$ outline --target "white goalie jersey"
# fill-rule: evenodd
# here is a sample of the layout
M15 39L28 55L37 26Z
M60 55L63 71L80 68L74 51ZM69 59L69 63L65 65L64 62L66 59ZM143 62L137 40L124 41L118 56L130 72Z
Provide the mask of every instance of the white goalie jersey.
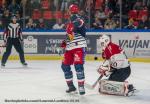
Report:
M116 69L126 68L126 67L130 66L130 64L124 52L120 52L122 53L112 55L110 58L110 62L109 60L111 67L112 67Z

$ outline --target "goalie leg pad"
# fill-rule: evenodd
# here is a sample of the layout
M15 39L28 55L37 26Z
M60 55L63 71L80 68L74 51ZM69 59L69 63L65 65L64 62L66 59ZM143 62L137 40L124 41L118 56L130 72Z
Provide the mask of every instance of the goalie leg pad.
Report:
M119 82L106 80L102 80L99 82L100 84L99 92L101 93L113 95L119 95L123 96L128 92L125 92L126 87L126 83L124 82Z

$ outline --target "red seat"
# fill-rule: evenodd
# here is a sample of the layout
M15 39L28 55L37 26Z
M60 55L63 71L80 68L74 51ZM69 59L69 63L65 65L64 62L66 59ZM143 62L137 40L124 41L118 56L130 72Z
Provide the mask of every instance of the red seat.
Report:
M100 9L100 6L101 8L104 3L104 0L96 0L95 7L95 9Z
M128 14L128 17L133 19L137 19L138 15L138 11L136 10L130 10Z
M37 19L41 18L41 13L38 9L34 9L32 15L32 19Z
M0 8L2 5L3 1L1 0L0 1Z
M56 11L54 14L55 18L58 19L62 18L63 16L62 12L60 11Z
M143 16L148 16L148 10L139 10L138 18L140 21Z
M48 9L49 7L49 1L47 0L42 0L41 3L42 9Z
M53 18L52 13L51 11L44 11L43 14L43 18L47 20L52 19Z

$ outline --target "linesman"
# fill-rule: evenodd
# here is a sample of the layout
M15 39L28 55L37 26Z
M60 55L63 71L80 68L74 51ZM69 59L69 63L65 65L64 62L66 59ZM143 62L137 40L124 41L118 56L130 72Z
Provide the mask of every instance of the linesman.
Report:
M16 16L14 16L10 19L12 19L11 24L10 22L4 33L4 42L6 46L6 50L3 55L2 57L1 66L4 67L5 67L5 65L9 56L11 53L12 46L14 46L14 47L19 54L20 59L20 63L21 62L23 66L27 66L27 63L25 62L24 53L22 45L23 41L21 28L19 24L18 22L17 24L17 20Z

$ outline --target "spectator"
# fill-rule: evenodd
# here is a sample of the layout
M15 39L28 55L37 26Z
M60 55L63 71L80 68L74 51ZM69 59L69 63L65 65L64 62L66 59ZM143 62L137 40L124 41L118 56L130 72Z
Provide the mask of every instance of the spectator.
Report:
M135 20L131 19L128 21L128 25L123 28L128 29L136 29L136 28L133 23L135 22L133 21Z
M120 21L118 20L115 21L116 27L114 28L119 29L120 29Z
M102 19L106 19L107 17L105 13L103 8L101 7L99 11L99 18Z
M93 0L86 0L85 4L85 8L86 12L88 12L92 10L92 8L93 10L92 5L94 5L94 4Z
M57 0L50 0L50 5L49 3L50 7L49 7L51 11L56 11L56 7L54 3L56 2L53 2Z
M138 1L134 4L133 9L134 10L142 10L143 8L142 2L140 0L136 0Z
M3 16L2 15L2 20L4 28L7 27L10 21L10 17L11 19L10 15L9 10L5 10Z
M71 0L62 0L61 9L61 11L67 11L68 7L68 2Z
M106 16L108 17L111 13L112 14L113 11L107 7L106 7L104 11Z
M35 29L36 28L36 24L33 22L32 18L29 18L28 23L26 25L26 29Z
M148 17L145 15L143 15L141 21L139 21L139 24L138 29L148 29L149 28L149 24Z
M96 10L95 15L94 14L95 18L100 18L100 14L99 10Z
M114 12L116 8L116 6L117 0L107 0L107 4L106 4L108 8Z
M18 10L20 14L21 13L21 9L20 5L17 4L15 0L12 0L12 2L8 7L9 10L11 14L12 15L16 14L16 13Z
M79 13L80 16L84 19L86 27L89 27L89 17L87 15L84 11L85 10L81 10Z
M80 8L85 9L82 7L84 7L86 0L79 0L79 2L78 3Z
M96 29L103 29L103 26L101 22L98 18L95 18L95 22L93 24L93 28Z
M19 12L20 11L16 11L16 15L15 13L17 20L17 21L20 25L22 29L23 26L23 19L22 21L21 16Z
M150 5L150 0L143 0L143 5L148 6Z
M40 9L41 8L40 3L40 1L42 1L42 0L38 1L40 0L38 0L29 0L33 9Z
M113 21L111 17L108 17L110 18L106 18L108 19L106 20L104 25L104 29L115 29L116 27L116 22L115 24L114 19Z
M7 11L7 8L5 4L2 4L0 7L0 15L1 17L6 9Z
M56 24L51 28L56 29L63 29L64 28L64 24L63 24L61 19L58 19Z
M26 16L31 16L32 14L33 9L31 1L33 0L29 1L31 0L27 0L25 6L26 7L28 8L25 8L25 12Z
M37 28L40 29L45 29L45 24L43 18L40 18L37 24Z

